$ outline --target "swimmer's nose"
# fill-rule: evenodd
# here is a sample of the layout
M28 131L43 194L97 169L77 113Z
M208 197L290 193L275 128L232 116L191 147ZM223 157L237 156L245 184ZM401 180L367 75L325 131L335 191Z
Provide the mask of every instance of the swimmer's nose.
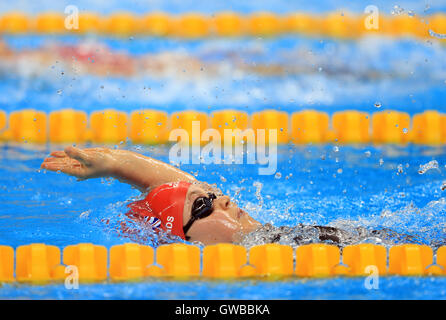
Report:
M214 200L214 204L216 207L217 208L224 210L228 209L230 205L230 197L228 196L221 196Z

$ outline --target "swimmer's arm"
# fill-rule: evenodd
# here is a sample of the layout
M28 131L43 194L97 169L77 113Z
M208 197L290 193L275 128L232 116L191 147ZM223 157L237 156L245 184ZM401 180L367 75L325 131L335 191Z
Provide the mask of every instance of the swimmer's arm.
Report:
M105 148L98 148L82 149L69 146L63 151L54 151L42 163L41 168L47 169L53 171L60 171L70 175L78 177L81 180L98 177L113 177L122 182L130 184L144 192L148 187L153 187L165 183L180 181L193 181L196 179L189 174L163 162L139 154L131 151L123 150L117 150Z
M163 162L131 151L123 150L113 150L115 159L110 172L110 175L122 182L128 183L144 191L148 188L162 184L171 182L184 181L195 181L196 179L191 175L175 167Z

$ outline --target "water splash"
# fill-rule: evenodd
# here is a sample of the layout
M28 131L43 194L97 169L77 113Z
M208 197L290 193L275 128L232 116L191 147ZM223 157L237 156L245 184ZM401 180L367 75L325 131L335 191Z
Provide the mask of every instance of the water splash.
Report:
M438 162L439 161L433 160L424 165L420 165L420 167L418 171L419 174L423 174L427 172L428 170L435 169L439 169L439 165Z
M105 210L89 210L88 214L82 213L79 219L87 219L86 223L100 228L102 232L122 238L132 242L138 243L144 245L149 245L153 247L158 247L159 245L171 243L184 242L181 238L174 236L163 231L154 232L146 223L132 219L128 216L126 214L130 209L126 206L137 198L131 198L130 200L113 203L106 206Z

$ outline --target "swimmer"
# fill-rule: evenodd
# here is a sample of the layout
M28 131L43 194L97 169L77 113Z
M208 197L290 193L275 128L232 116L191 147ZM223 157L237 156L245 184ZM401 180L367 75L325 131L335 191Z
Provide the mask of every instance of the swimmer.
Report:
M127 216L145 223L155 231L162 230L185 240L209 245L219 243L236 243L249 245L249 239L256 239L256 244L280 242L293 245L307 244L309 240L318 241L326 241L337 244L349 244L359 240L374 237L385 237L385 231L372 231L371 233L364 229L358 228L353 233L332 227L299 225L295 227L273 227L269 224L263 225L254 219L246 212L238 207L228 196L224 195L217 189L205 183L197 181L193 176L173 166L157 160L131 151L103 148L82 149L70 146L63 151L54 151L41 163L41 168L53 171L59 171L76 177L80 180L102 177L112 177L138 188L141 192L148 193L144 199L134 202L129 205L130 210ZM258 230L263 231L260 238L255 234Z

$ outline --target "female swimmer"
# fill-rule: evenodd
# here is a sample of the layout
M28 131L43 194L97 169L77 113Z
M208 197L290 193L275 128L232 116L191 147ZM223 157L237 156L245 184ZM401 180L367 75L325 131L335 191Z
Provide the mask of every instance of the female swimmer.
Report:
M204 183L200 183L191 175L163 162L142 155L131 151L102 148L81 149L70 146L63 151L54 151L42 163L41 168L53 171L59 171L76 177L82 180L99 177L112 177L129 184L144 192L149 192L145 198L130 204L130 210L128 214L131 218L140 220L156 231L162 230L180 237L185 240L200 242L207 245L224 242L229 243L242 243L247 236L255 234L256 230L263 230L261 239L255 239L265 243L280 242L282 238L288 237L288 241L298 245L312 239L346 245L365 238L382 236L381 232L364 230L357 228L354 233L331 227L299 225L295 227L283 227L275 228L268 224L263 226L218 190Z

